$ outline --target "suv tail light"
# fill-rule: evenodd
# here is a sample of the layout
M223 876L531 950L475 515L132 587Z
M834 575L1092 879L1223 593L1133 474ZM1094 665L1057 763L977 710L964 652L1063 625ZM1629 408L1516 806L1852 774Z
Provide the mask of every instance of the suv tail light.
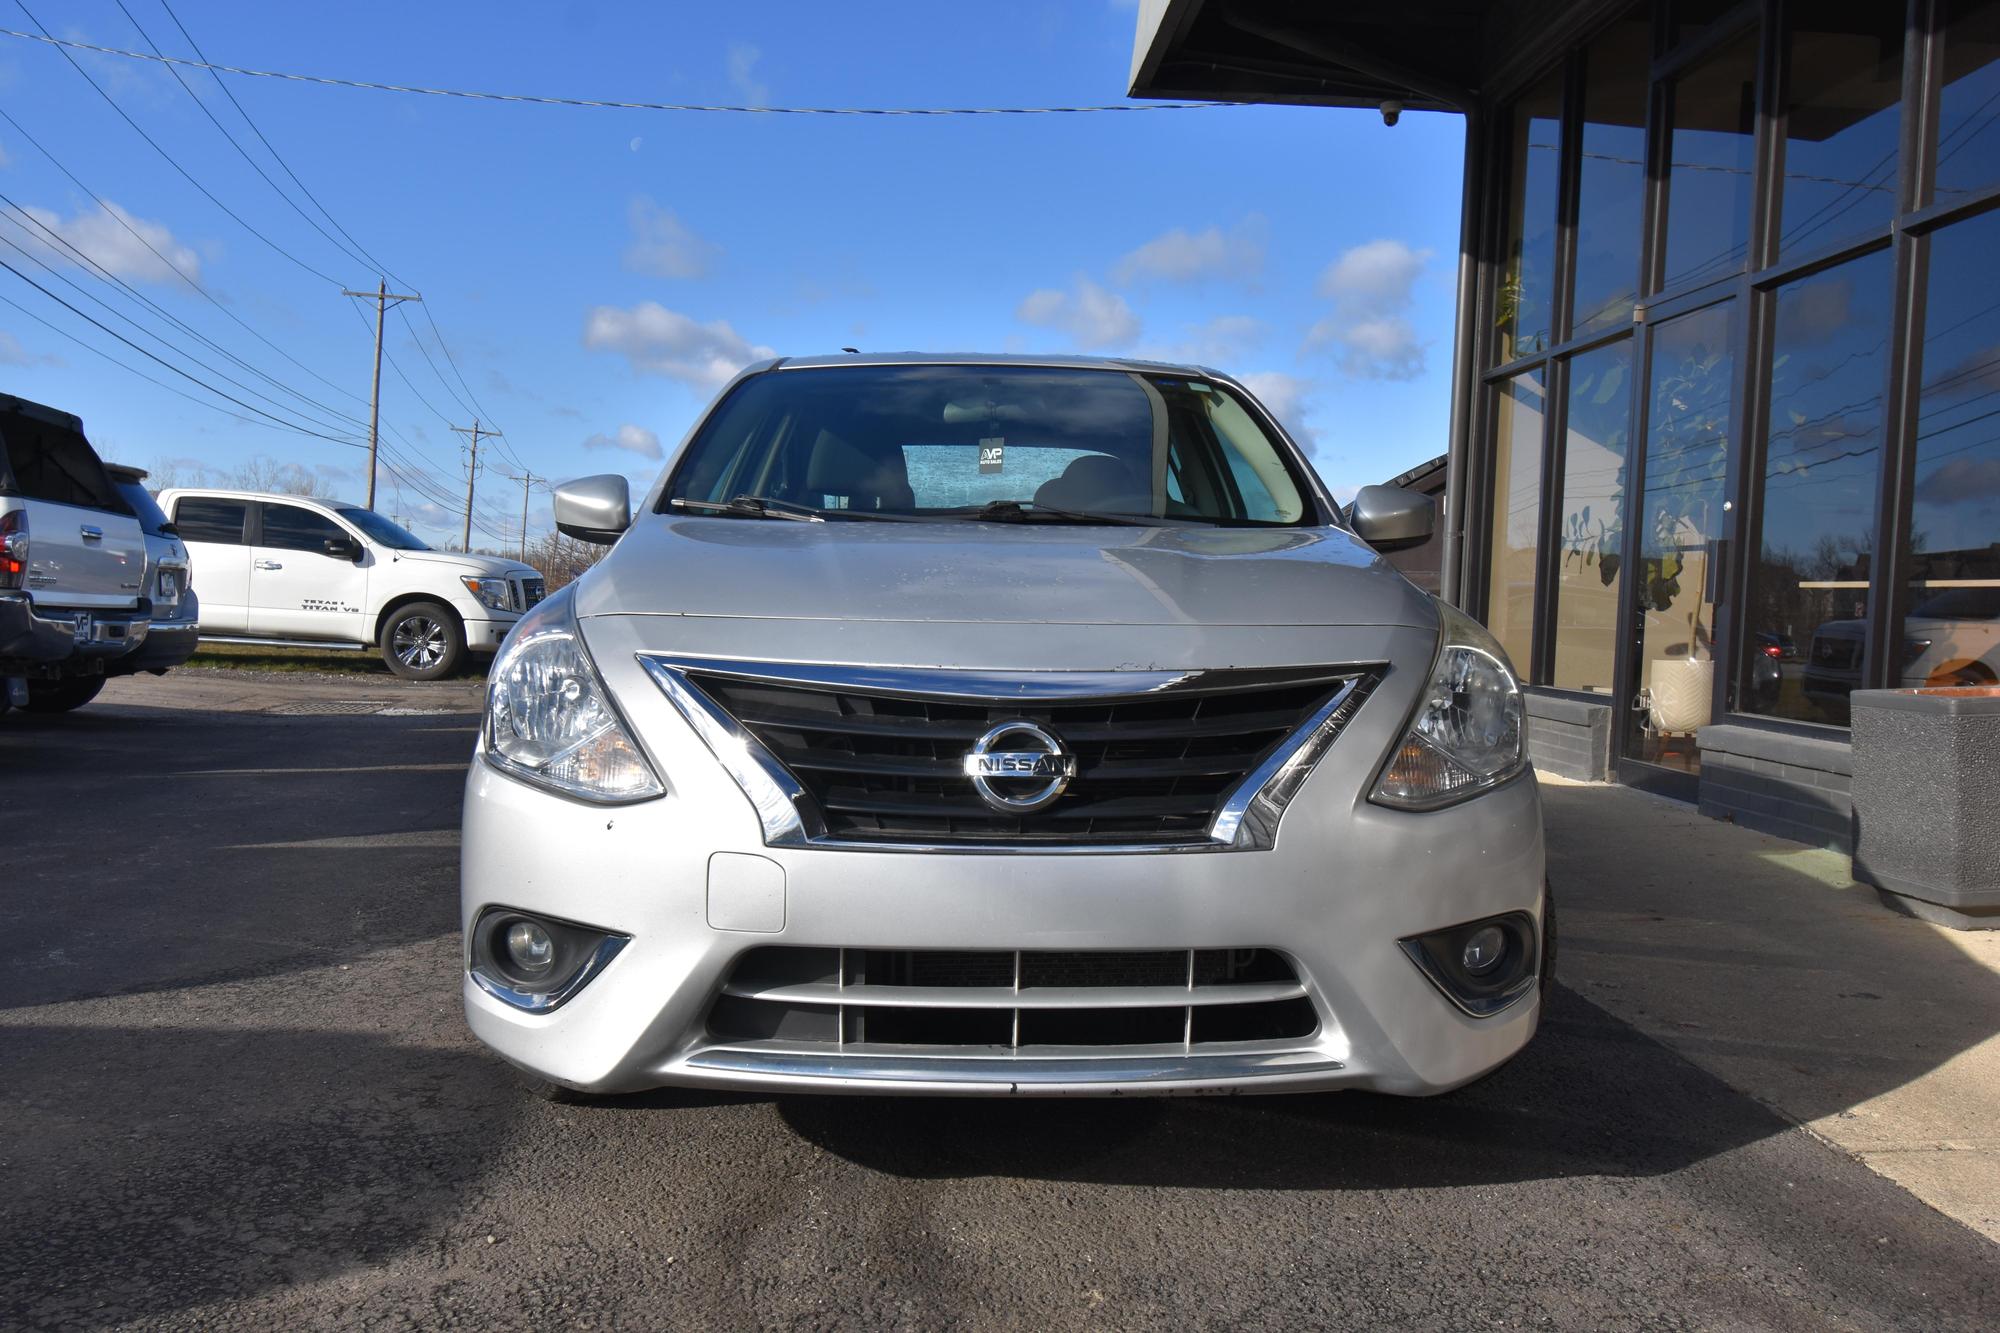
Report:
M28 513L23 509L0 514L0 590L17 590L25 587L29 555Z

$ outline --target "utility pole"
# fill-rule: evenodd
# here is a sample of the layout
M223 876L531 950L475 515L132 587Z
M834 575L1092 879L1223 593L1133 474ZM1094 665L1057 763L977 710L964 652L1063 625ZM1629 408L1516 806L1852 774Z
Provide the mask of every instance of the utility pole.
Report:
M530 492L537 479L532 473L524 470L524 474L519 479L523 486L523 500L521 534L519 560L525 564L528 538L528 519Z
M501 432L483 429L476 418L471 428L451 427L457 433L467 434L470 438L470 444L463 549L469 552L475 482L478 470L478 448L481 437L503 437Z
M369 457L366 508L372 510L375 502L381 374L384 314L389 305L409 301L421 301L420 295L387 294L385 280L378 280L378 292L372 293L343 290L343 296L376 300L378 309L375 336L369 436Z

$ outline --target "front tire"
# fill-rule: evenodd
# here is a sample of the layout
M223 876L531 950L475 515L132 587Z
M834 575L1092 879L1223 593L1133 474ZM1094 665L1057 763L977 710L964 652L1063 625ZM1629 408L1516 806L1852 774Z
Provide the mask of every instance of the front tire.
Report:
M106 678L101 676L89 677L72 677L49 681L29 681L29 698L24 711L42 714L62 713L75 710L92 701L102 689Z
M434 680L449 676L457 670L465 652L464 633L458 618L449 608L434 602L416 602L398 609L384 625L381 637L381 655L391 672L405 679Z

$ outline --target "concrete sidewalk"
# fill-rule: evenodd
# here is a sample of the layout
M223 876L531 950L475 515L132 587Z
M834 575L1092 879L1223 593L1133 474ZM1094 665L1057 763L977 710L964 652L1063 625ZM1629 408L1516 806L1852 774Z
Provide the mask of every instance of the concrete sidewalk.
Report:
M1621 787L1544 778L1552 882L1560 910L1558 977L1564 984L1991 1239L2000 1235L2000 932L1953 932L1898 915L1850 878L1847 858L1708 819L1683 805Z

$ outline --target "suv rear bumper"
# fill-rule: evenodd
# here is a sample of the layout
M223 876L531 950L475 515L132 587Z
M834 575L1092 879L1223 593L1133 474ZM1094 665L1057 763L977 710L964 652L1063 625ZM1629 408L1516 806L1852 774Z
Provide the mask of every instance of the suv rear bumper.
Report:
M151 630L151 616L144 610L103 611L73 608L38 608L25 593L0 593L0 675L80 675L100 673L106 663L124 656L145 642ZM85 638L78 638L77 617L89 616L90 627Z
M142 642L129 653L107 664L108 674L119 675L164 671L183 665L197 649L200 640L198 607L194 593L184 595L173 620L154 619Z

